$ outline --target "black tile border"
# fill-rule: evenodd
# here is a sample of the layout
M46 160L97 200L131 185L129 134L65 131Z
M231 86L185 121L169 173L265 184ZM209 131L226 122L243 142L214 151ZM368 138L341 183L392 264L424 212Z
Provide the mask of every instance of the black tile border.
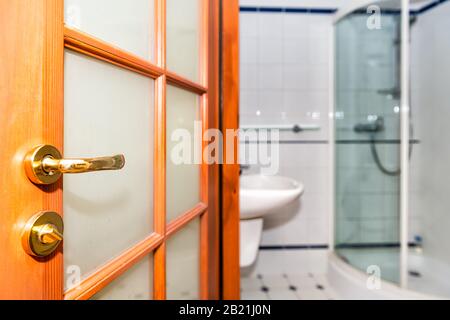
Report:
M251 6L240 6L240 13L281 13L314 14L322 14L329 15L334 14L339 10L336 8L318 8L296 7L273 7ZM450 0L436 0L432 2L419 9L410 11L411 15L415 16L423 14ZM381 11L384 14L400 15L401 10L394 10L386 9ZM361 14L367 14L366 10L357 10L352 13Z
M262 142L258 141L250 141L240 141L240 144L270 144L274 143L283 144L317 144L326 145L330 144L328 140L281 140L276 142L274 141L267 141ZM338 144L370 144L373 142L376 144L401 144L401 140L395 139L378 139L373 141L371 140L344 139L343 139L341 140L336 140L335 143ZM421 141L417 139L411 139L410 144L416 145L421 143Z
M267 251L288 250L319 250L328 249L330 245L326 244L314 244L310 245L266 245L260 246L260 250Z
M318 8L296 7L266 7L246 6L240 7L240 12L252 12L275 13L295 13L318 14L333 14L337 12L338 8Z
M330 248L328 244L299 244L297 245L263 245L258 248L262 251L271 251L294 250L322 250ZM335 250L344 249L364 249L387 248L399 248L401 243L391 242L386 243L348 243L340 244L335 246ZM407 245L411 248L419 247L419 244L411 242Z
M326 145L330 143L326 140L290 140L270 141L250 141L246 140L248 141L240 141L240 144L273 144L271 143L278 144L324 144Z

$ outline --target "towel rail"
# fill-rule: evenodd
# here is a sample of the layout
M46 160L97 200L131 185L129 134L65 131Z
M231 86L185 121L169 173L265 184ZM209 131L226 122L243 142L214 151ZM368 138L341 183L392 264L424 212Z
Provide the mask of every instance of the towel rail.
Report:
M246 130L272 130L289 131L293 131L294 133L298 133L306 131L317 131L321 129L322 128L318 125L302 124L297 124L293 125L249 125L241 126L241 129Z

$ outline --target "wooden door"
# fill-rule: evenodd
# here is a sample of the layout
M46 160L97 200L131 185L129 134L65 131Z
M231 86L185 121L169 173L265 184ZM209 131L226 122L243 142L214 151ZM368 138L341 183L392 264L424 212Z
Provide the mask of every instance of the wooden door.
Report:
M218 168L201 163L175 165L170 156L173 145L172 133L178 129L190 132L194 130L193 120L201 121L201 131L218 125L218 0L95 0L49 0L5 1L0 2L0 98L1 103L0 132L1 137L0 208L2 216L0 239L0 299L203 299L219 297L218 218ZM66 175L55 183L42 186L31 182L24 168L24 160L28 152L39 145L53 145L67 158L124 155L126 162L123 170ZM37 258L25 252L22 243L24 229L32 216L42 211L54 211L64 218L64 240L52 255Z

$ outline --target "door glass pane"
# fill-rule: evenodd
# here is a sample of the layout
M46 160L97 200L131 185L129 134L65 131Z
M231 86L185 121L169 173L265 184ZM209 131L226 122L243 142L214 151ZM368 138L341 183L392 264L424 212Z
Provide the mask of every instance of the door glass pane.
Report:
M117 0L65 0L65 21L66 25L80 30L118 47L135 54L145 59L152 60L153 56L154 30L154 0L135 0L131 1Z
M199 270L200 254L199 250L200 232L200 224L199 219L192 222L170 238L167 243L167 299L172 300L194 300L199 299Z
M153 183L153 100L154 81L148 78L100 61L66 50L65 57L65 86L64 127L65 147L64 154L66 158L107 156L119 154L125 155L126 163L124 169L117 171L108 171L64 176L64 217L65 225L64 256L66 266L73 265L80 267L83 278L102 265L133 245L150 235L152 231Z
M201 12L201 0L167 0L167 65L168 69L193 81L199 81L200 42Z
M145 258L101 291L91 298L91 300L148 300L152 299L153 291L153 258L151 256Z
M167 220L170 221L187 211L191 209L200 202L200 165L195 163L200 163L201 159L201 124L198 122L200 118L199 97L196 95L176 87L168 86L167 93L167 183ZM200 150L199 155L200 159L194 159L194 136L195 126L200 127L200 138Z
M381 6L381 29L369 29L367 25L367 16L360 11L369 12L366 7L360 8L337 23L336 28L336 68L335 159L336 180L335 189L335 241L337 254L350 264L364 272L379 269L382 278L395 283L399 282L400 227L399 223L400 201L400 118L399 110L401 91L400 70L401 66L400 55L401 49L400 14L391 14L400 8L400 1L382 1L374 4Z

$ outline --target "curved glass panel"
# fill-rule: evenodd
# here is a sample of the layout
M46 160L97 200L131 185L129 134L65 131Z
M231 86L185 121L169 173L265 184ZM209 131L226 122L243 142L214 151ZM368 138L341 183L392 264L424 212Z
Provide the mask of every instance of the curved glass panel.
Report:
M401 72L401 20L400 1L384 1L358 10L345 17L336 24L335 115L335 232L336 252L346 261L365 272L378 269L382 278L392 282L399 282L399 264L400 242L399 233L400 195L400 120Z

